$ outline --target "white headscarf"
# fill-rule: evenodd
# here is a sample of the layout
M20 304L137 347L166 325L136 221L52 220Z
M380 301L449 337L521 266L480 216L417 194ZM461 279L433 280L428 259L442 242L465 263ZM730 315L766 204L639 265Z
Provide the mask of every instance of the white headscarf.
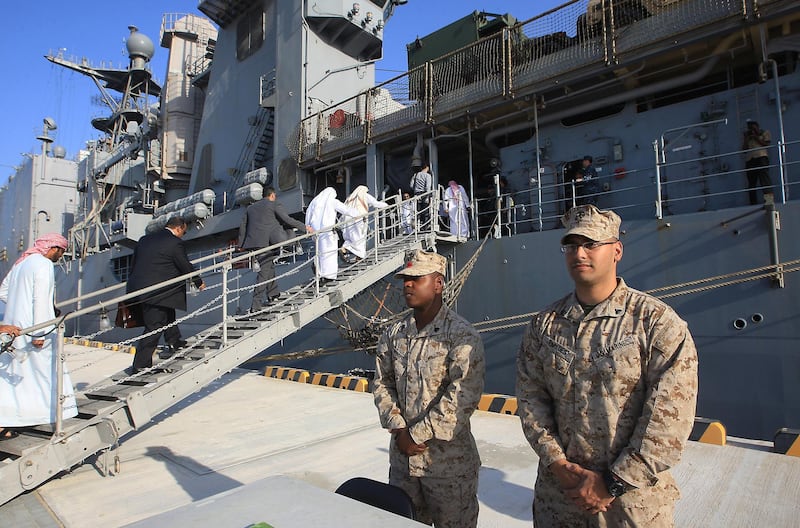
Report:
M329 207L333 207L333 203L337 196L335 188L328 187L324 189L310 202L306 212L306 224L311 226L314 230L321 230L331 226L325 224L325 212Z
M345 205L358 211L359 215L366 214L369 210L369 206L366 199L366 195L368 194L368 188L364 185L360 185L355 188L347 199Z

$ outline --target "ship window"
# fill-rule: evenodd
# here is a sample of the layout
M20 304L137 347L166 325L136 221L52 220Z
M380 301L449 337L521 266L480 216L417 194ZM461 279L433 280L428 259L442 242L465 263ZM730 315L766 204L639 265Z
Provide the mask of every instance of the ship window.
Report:
M131 268L133 258L131 254L125 256L112 259L113 274L119 281L124 282L128 280Z
M237 59L241 61L245 59L257 51L261 46L265 38L265 14L262 7L260 6L244 15L237 25Z

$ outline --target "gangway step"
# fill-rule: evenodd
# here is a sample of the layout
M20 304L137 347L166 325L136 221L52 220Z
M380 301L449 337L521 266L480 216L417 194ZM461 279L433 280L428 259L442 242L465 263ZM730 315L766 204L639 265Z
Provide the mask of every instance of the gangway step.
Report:
M42 425L31 426L20 428L16 428L17 436L0 441L0 453L17 457L23 456L31 452L41 446L50 442L55 431L54 424L40 424ZM76 417L62 421L62 431L66 437L73 432L85 428L88 422L85 418Z
M125 401L128 396L136 392L141 392L143 386L115 385L110 387L92 392L89 396L95 399L103 399L115 401Z
M3 440L0 444L0 453L17 457L23 456L37 449L49 441L49 438L38 435L21 432L16 437ZM0 454L0 458L3 458Z
M110 402L106 400L93 400L89 398L84 398L78 397L76 400L79 416L83 415L87 417L102 415L107 414L123 406L124 404L120 402Z

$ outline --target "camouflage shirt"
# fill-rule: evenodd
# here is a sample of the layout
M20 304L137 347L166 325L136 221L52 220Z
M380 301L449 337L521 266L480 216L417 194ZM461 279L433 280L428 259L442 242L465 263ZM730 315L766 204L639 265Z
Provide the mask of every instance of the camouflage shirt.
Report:
M414 477L426 476L445 477L461 475L476 471L481 463L470 427L470 418L477 407L483 390L485 365L483 344L477 332L467 321L443 305L435 318L418 333L413 313L391 327L380 339L377 346L376 371L374 398L382 426L387 429L407 428L416 443L425 443L428 447L422 454L408 457L399 451L392 437L390 444L390 463L392 468Z
M665 303L631 288L620 278L613 294L586 314L573 293L536 314L527 328L518 355L517 396L523 431L545 468L558 459L565 459L597 471L609 469L630 485L641 488L655 485L661 474L677 463L693 426L697 391L697 353L686 323Z

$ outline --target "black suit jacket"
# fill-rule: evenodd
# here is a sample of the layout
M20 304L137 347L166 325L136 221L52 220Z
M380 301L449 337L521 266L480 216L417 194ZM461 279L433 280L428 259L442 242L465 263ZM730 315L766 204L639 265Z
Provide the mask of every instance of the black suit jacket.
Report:
M182 240L165 228L158 232L146 235L140 239L134 251L132 269L125 289L128 293L195 271L188 258ZM174 309L186 310L186 283L183 281L141 296L141 301L147 303ZM203 283L199 277L194 277L193 281L198 287Z
M240 227L238 241L239 247L246 249L262 248L285 241L287 237L284 227L292 227L305 232L305 225L288 215L280 202L263 199L248 206Z

